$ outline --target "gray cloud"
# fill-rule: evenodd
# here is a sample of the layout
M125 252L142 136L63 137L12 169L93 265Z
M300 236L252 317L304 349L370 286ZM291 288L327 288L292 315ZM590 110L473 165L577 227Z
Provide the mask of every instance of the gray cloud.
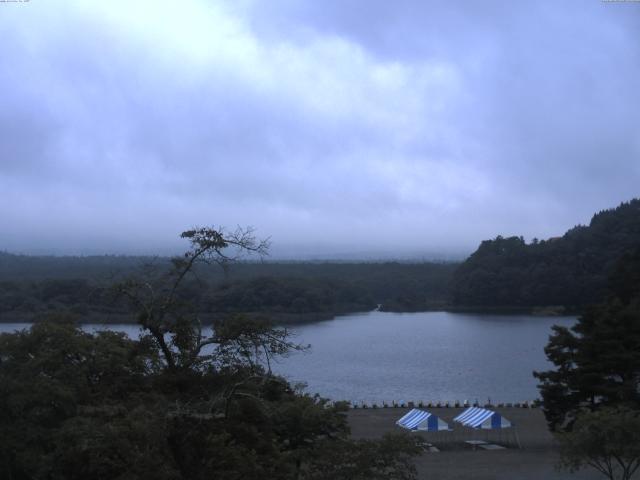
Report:
M579 222L587 222L593 212L637 195L640 182L640 114L636 108L640 81L640 5L599 2L317 2L215 2L193 0L182 2L34 2L2 6L0 33L6 40L0 62L0 182L5 200L0 208L6 227L0 235L0 248L16 251L93 252L157 252L178 248L176 233L194 224L251 225L274 239L275 254L376 252L389 255L468 252L482 239L505 233L542 237L556 235Z

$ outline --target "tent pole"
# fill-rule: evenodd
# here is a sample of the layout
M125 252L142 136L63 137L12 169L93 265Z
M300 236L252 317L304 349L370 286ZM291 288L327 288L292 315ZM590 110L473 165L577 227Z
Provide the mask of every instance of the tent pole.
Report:
M514 432L517 443L519 449L523 449L522 448L517 431L517 428L514 427Z

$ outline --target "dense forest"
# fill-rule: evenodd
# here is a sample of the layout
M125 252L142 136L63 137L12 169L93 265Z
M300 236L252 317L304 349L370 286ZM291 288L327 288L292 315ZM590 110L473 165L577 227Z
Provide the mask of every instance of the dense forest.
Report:
M508 307L563 306L570 310L580 310L585 306L602 300L607 295L607 279L617 261L625 254L640 245L640 199L634 199L613 209L602 211L594 215L588 226L576 226L560 237L526 243L522 237L497 238L493 240L483 241L480 246L454 273L452 285L452 296L454 305L485 307L499 306Z
M450 263L370 263L238 262L225 271L215 266L198 266L196 276L181 286L181 296L196 306L205 317L233 313L263 313L280 322L314 320L331 317L337 314L371 310L380 305L382 310L415 311L445 306L449 299L449 283L457 264ZM169 258L106 256L76 257L35 257L0 253L0 321L15 321L54 311L65 311L93 321L117 322L127 320L125 305L110 289L114 281L152 269L161 270L169 267Z

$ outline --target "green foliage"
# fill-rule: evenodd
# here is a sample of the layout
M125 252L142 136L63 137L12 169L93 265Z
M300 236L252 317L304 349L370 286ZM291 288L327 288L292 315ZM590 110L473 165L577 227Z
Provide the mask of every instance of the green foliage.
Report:
M593 217L589 226L578 226L568 231L562 237L526 244L522 237L498 237L494 240L483 241L480 246L455 272L452 285L453 301L455 305L468 306L503 306L524 307L560 305L575 309L603 300L607 292L607 278L617 261L624 255L640 245L640 199L634 199L613 209L600 212Z
M609 405L625 405L640 409L640 299L637 272L640 265L640 248L632 255L624 256L611 279L612 295L606 302L589 309L572 329L556 327L545 350L550 361L556 366L555 370L534 373L539 380L545 415L552 429L568 429L582 408L595 409Z
M2 467L5 474L2 478L44 478L48 472L55 470L52 463L57 462L59 450L75 428L82 417L86 421L96 415L121 417L150 395L150 380L158 371L158 358L152 347L144 342L131 342L122 333L102 332L92 335L83 332L70 324L44 322L33 326L31 330L9 335L0 335L0 437L1 449L5 454ZM79 446L85 441L91 442L90 438L78 441Z
M237 254L261 249L262 242L255 242L249 230L238 230L229 237L211 229L196 229L182 234L191 241L191 249L182 257L174 259L168 272L149 271L118 284L114 289L130 301L130 307L143 331L139 341L114 332L87 333L60 317L34 325L29 331L0 335L0 479L163 479L324 479L329 468L336 472L332 478L415 478L410 458L419 452L407 439L360 442L349 440L344 403L331 404L327 400L295 391L285 380L270 374L270 359L301 347L291 343L286 330L271 327L268 322L239 316L214 324L213 334L204 336L195 308L180 293L198 261L226 262L233 258L222 250L234 245Z
M290 278L258 277L254 279L226 284L212 290L210 295L205 298L203 307L204 311L225 312L297 313L311 313L322 312L337 313L372 310L376 305L371 295L364 289L350 282L329 280Z
M584 412L579 415L571 432L558 435L561 445L561 466L572 471L576 471L587 465L596 469L611 480L618 478L622 480L629 480L640 465L640 411L626 408L604 408L596 412Z
M316 313L328 317L338 314L372 310L378 303L386 311L414 311L441 307L449 302L449 282L456 264L420 263L246 263L229 261L222 262L227 274L226 278L216 269L210 269L203 265L193 266L198 278L188 278L181 283L178 295L201 314L258 313L277 315L280 322ZM128 309L126 303L113 297L109 288L112 276L125 277L138 272L133 265L147 265L147 271L163 272L173 267L184 265L186 258L182 257L173 260L131 258L131 264L125 262L126 257L24 257L0 254L0 319L29 319L31 315L56 311L72 312L95 321L104 321L107 313L118 322L127 321ZM7 270L3 270L1 257L14 258ZM20 268L33 269L29 275L17 273Z
M380 457L376 469L405 474L385 478L412 478L409 460L415 449L407 442L359 443L349 439L344 404L330 404L326 400L294 391L285 381L254 368L247 370L242 354L227 354L225 367L177 371L166 368L156 344L146 339L134 341L113 332L86 333L71 324L42 322L28 331L0 336L0 460L0 477L10 479L82 479L87 478L178 479L231 478L263 479L321 478L329 463L336 470L368 467L363 472L376 471L363 457ZM224 334L226 341L253 335L251 327L246 323ZM338 476L334 478L381 478L364 473L357 477Z

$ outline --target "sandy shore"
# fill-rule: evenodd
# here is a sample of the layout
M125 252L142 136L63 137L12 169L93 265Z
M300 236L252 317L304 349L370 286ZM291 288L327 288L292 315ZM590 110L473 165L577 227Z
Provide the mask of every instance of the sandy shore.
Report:
M428 410L441 418L454 428L454 432L418 433L428 442L442 449L439 453L425 453L415 461L421 479L441 479L445 480L460 479L496 480L511 479L534 480L542 479L557 480L562 479L593 480L604 478L594 470L586 470L573 474L555 469L558 457L553 437L547 429L543 414L539 409L503 408L495 409L516 425L518 439L523 449L518 448L515 434L511 432L480 432L460 427L451 420L463 410L458 408L433 408ZM349 411L349 421L353 436L359 438L377 438L388 432L397 432L405 431L395 425L395 421L406 413L409 409L393 408L385 409L357 409ZM508 446L506 450L488 451L479 449L474 451L463 442L469 439L488 440L492 443Z

